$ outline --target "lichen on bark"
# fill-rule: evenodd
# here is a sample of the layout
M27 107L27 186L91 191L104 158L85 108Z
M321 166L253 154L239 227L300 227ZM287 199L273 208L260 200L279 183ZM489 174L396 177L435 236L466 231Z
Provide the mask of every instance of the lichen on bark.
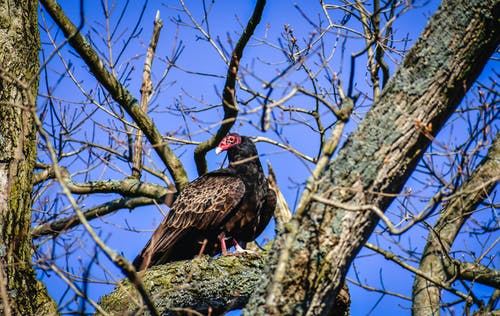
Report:
M0 121L3 125L0 134L0 193L0 266L6 279L5 285L9 301L2 301L2 310L9 309L12 313L22 315L41 315L56 313L56 305L49 297L45 288L36 278L32 263L31 238L29 234L31 215L31 202L32 182L36 153L36 132L32 115L37 93L39 69L38 52L40 46L38 32L37 1L31 0L17 1L9 0L0 2Z
M205 256L191 260L181 261L153 267L144 272L142 280L158 310L163 315L175 315L180 311L194 310L207 315L209 309L216 314L232 309L242 308L255 288L256 282L260 279L265 261L265 256L249 256L244 257L230 256L212 258ZM140 297L134 286L127 279L118 284L112 293L103 297L99 303L103 309L114 315L122 315L132 312L145 311L142 305Z

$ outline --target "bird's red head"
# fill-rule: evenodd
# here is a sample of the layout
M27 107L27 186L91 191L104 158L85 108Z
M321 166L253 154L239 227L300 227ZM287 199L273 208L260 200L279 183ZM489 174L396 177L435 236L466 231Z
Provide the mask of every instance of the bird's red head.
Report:
M235 133L231 133L224 137L219 144L215 151L217 155L218 154L229 149L234 146L239 144L243 141L240 135Z

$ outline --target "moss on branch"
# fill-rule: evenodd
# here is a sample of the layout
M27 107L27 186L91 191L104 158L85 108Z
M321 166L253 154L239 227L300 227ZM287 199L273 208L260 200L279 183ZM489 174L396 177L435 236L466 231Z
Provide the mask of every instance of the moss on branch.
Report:
M152 299L156 304L157 310L163 315L173 315L179 312L193 310L207 315L209 309L216 314L229 310L242 308L255 288L255 284L261 279L266 257L253 255L245 255L244 257L228 256L213 258L205 256L192 260L182 261L153 267L145 271L142 280ZM103 297L100 304L107 312L117 315L124 315L131 312L145 311L134 285L127 280L123 280L112 293Z

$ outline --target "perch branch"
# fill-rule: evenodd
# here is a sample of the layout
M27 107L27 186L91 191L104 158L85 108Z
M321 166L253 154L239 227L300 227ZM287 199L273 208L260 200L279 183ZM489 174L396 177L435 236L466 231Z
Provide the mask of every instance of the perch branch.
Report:
M192 260L180 261L158 266L145 270L143 277L144 283L154 299L158 311L163 315L176 315L183 314L221 315L231 310L244 308L257 284L261 282L267 259L267 253L263 252L256 255L230 256L221 256L214 258L205 255ZM129 281L122 281L111 294L104 296L99 303L105 310L114 315L126 315L132 313L140 314L140 310L129 297L138 295ZM349 300L338 300L343 303L337 307L340 315L349 308ZM348 296L346 288L339 296Z

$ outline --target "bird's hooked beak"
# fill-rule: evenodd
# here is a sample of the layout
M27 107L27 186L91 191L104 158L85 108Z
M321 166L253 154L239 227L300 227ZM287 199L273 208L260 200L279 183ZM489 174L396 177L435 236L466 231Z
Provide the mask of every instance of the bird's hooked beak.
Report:
M230 148L239 144L241 144L242 140L241 136L235 133L232 133L223 138L218 145L215 150L215 151L217 155L224 151L226 151L230 149Z

